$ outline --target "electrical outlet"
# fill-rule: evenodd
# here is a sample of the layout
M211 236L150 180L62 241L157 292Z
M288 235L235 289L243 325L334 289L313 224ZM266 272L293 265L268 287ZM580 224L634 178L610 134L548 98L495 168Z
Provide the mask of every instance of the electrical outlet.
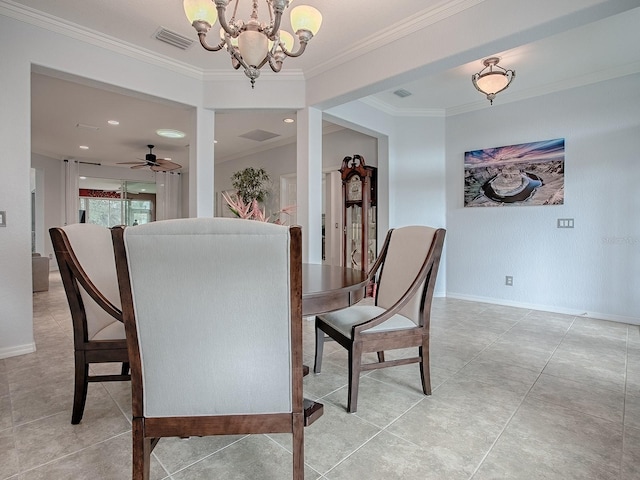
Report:
M505 285L508 286L513 286L513 276L506 276L505 279Z

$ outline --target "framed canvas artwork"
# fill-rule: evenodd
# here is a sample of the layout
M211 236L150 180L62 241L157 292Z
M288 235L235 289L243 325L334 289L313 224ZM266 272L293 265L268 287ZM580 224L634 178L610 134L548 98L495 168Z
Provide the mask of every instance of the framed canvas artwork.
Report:
M559 205L564 203L564 138L554 139L464 152L464 207L474 207L541 205Z

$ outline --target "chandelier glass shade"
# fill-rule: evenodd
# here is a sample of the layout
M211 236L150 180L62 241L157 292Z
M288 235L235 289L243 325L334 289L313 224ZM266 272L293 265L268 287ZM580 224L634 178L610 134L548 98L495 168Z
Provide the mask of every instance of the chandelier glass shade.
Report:
M294 51L295 39L289 32L280 29L282 14L293 0L231 0L183 0L185 14L197 32L202 47L209 51L218 51L225 48L231 56L232 66L236 69L243 68L253 87L262 67L268 63L273 72L279 72L286 57L297 57L303 54L307 44L320 28L322 21L322 16L318 10L308 5L299 5L291 10L291 26L298 40L298 49ZM240 2L251 2L251 12L250 19L246 21L236 18L238 7ZM218 20L220 27L219 43L212 46L207 43L206 38L209 31ZM268 11L268 21L260 21L258 17L258 4L264 2ZM234 3L232 16L227 20L227 8L230 3Z
M472 83L477 90L486 95L486 97L492 105L493 100L498 93L506 89L511 83L515 77L515 70L506 70L498 65L499 58L495 57L490 57L482 61L485 66L480 72L472 75Z

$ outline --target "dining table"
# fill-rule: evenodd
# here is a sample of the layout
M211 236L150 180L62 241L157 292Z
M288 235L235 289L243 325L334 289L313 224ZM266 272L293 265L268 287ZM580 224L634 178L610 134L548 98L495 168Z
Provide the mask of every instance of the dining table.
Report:
M364 298L368 279L366 271L339 266L302 263L302 311L304 318L346 308ZM323 414L323 404L304 398L304 421L306 427L311 424ZM303 364L303 375L308 375L309 367Z
M367 284L367 273L364 271L340 266L303 263L302 268L302 306L303 316L312 316L345 308L361 300L365 295L365 288Z

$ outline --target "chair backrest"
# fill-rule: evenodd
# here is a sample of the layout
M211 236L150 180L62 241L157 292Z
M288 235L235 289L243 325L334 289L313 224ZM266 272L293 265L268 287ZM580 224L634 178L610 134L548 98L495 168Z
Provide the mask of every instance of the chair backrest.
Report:
M79 316L84 308L86 327L86 337L84 341L91 340L98 333L117 320L93 299L96 294L101 295L117 309L121 309L111 234L108 228L98 225L82 223L58 228L52 228L50 232L60 271L73 315ZM93 297L89 292L91 285L82 286L83 280L83 274L95 288ZM83 322L81 318L74 318L74 322ZM80 299L76 298L79 292Z
M421 325L422 318L421 312L424 308L424 301L426 297L426 289L434 284L437 273L444 235L437 235L439 229L423 226L408 226L394 229L389 233L390 237L387 246L384 259L378 281L376 300L376 305L386 309L390 308L403 297L416 279L425 262L430 262L430 268L416 293L400 311L399 313L412 320L417 325Z
M134 416L156 417L278 413L291 412L295 394L301 406L302 374L298 375L299 386L295 388L291 369L302 365L300 229L287 227L255 221L223 218L198 218L161 221L113 231L125 326L132 370Z

